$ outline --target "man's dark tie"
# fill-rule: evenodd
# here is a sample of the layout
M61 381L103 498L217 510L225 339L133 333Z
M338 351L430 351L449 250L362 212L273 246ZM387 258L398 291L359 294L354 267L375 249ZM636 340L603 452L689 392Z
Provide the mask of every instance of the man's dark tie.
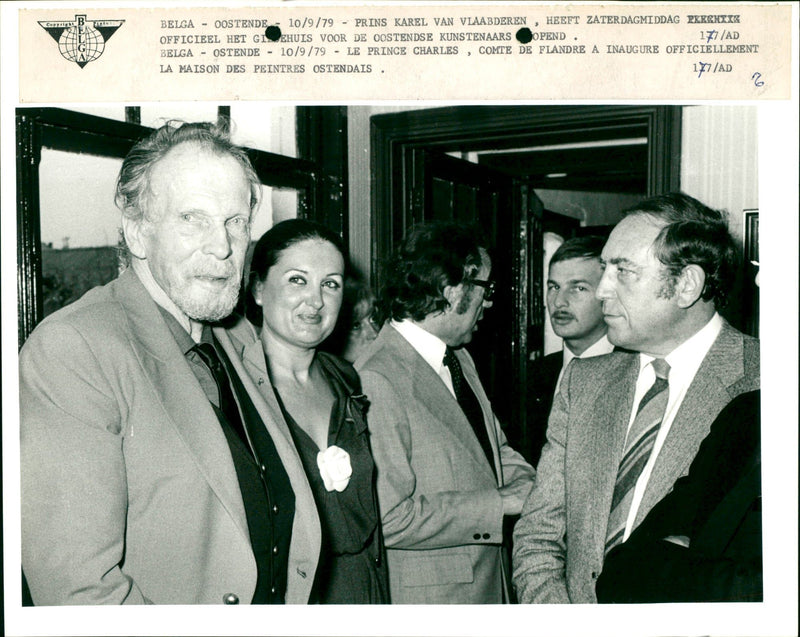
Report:
M474 393L464 377L460 364L453 350L447 346L443 361L444 365L449 368L454 389L457 400L469 422L478 440L493 471L496 476L496 470L494 465L493 454L486 426L480 405Z
M637 481L651 454L667 405L669 393L668 381L669 365L664 359L656 359L651 362L657 379L641 400L637 409L637 414L628 432L623 455L618 470L609 518L605 548L605 554L622 541Z
M239 410L230 385L230 379L213 345L207 342L200 342L191 349L196 352L208 368L215 380L217 387L219 399L219 405L212 404L218 416L223 415L231 426L237 433L248 448L249 446Z

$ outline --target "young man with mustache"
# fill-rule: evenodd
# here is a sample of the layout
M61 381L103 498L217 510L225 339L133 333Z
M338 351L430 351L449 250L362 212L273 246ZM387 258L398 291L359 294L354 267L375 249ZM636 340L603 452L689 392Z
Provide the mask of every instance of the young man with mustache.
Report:
M534 466L538 463L546 432L548 418L554 396L565 369L573 358L585 358L610 353L614 348L606 336L607 327L603 319L602 304L594 295L603 273L600 261L600 255L605 239L596 235L571 238L560 245L549 261L546 301L551 324L555 333L564 340L562 351L552 353L538 360L531 362L529 366L529 391L527 424L531 441L526 457Z

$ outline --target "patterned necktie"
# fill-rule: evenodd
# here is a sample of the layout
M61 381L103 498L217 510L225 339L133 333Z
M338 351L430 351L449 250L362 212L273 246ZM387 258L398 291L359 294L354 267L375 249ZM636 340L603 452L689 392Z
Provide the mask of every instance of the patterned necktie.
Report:
M216 383L219 397L219 405L211 404L217 414L218 418L224 416L228 422L241 438L245 445L249 447L240 412L232 391L228 375L213 345L207 342L202 342L195 345L192 349L200 357L211 373Z
M669 365L664 359L656 359L651 362L657 379L640 401L635 418L628 432L623 455L618 471L610 510L605 547L605 554L622 541L624 534L636 484L640 475L650 456L667 406L669 391L668 381Z
M493 454L486 426L480 405L474 393L464 377L460 362L451 348L447 347L443 361L444 365L449 368L456 398L462 410L469 421L491 467L496 477L496 470L494 466Z

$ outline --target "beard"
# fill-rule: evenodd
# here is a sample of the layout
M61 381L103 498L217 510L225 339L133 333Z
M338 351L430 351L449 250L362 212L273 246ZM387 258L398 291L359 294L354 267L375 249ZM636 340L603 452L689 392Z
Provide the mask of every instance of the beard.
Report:
M200 322L216 322L230 315L236 306L239 296L239 283L233 278L221 291L217 292L201 289L191 284L184 285L176 289L172 288L170 296L177 307L191 319Z

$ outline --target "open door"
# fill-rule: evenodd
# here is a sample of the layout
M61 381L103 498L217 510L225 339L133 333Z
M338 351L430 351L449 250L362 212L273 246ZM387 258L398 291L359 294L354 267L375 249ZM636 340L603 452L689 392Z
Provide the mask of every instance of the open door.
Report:
M511 438L520 443L524 443L527 383L527 361L531 346L541 348L540 338L529 344L529 335L542 334L542 289L541 228L542 204L531 188L522 181L491 169L427 149L416 148L407 153L404 166L402 220L396 219L395 227L408 228L417 223L435 220L451 220L475 225L484 233L493 261L492 278L497 282L493 305L485 314L475 339L468 347L497 414Z

